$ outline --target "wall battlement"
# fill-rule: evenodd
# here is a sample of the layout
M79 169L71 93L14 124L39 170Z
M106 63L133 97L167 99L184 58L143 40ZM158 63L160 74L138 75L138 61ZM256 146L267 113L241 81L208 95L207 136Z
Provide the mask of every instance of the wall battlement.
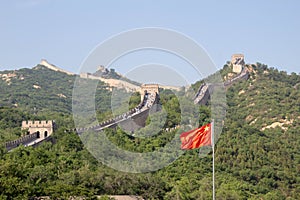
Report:
M37 133L33 133L29 135L26 135L18 139L11 141L5 143L5 146L8 151L10 151L12 149L17 147L22 144L24 145L28 143L32 142L37 139L38 134Z
M17 147L22 144L26 146L36 146L40 143L44 141L48 141L51 140L51 136L54 130L55 126L55 124L53 120L45 120L41 121L22 121L22 126L21 128L23 132L24 130L23 136L15 140L6 142L5 145L6 149L9 151Z
M22 121L22 127L23 129L28 128L34 127L36 128L40 128L49 127L49 128L53 127L53 123L54 124L52 120L49 120L45 121Z
M233 72L238 73L238 74L242 72L244 65L245 65L244 56L243 54L233 54L231 58L231 62L233 69L232 68Z
M54 128L55 124L53 120L45 120L43 121L22 121L22 125L21 129L23 130L27 130L26 134L24 135L29 135L35 133L39 134L36 136L39 138L45 138L51 135L52 135Z
M143 84L141 87L142 95L144 91L147 91L147 93L155 94L155 93L159 94L159 85L157 84Z
M86 131L91 130L99 131L104 129L107 128L113 128L119 125L123 128L121 129L131 132L131 133L138 129L139 129L145 126L145 123L150 111L155 112L160 110L161 109L159 105L158 106L159 101L159 97L158 93L159 91L158 84L146 84L148 85L143 85L142 89L144 89L144 95L141 96L142 99L140 104L134 108L123 114L115 117L115 118L107 120L99 124L90 127L82 128L77 128L76 130L78 134L81 134Z
M49 69L54 70L52 71L57 71L68 74L69 75L75 75L75 74L59 68L58 67L54 65L49 63L46 59L42 59L40 63L40 65L42 65L48 68Z

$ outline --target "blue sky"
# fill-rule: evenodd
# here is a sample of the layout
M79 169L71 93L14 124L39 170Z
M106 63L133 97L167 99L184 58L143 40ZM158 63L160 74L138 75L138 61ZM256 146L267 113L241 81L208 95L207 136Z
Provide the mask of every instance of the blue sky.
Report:
M256 0L248 1L227 0L223 1L185 1L165 0L161 1L147 0L97 0L92 1L58 0L12 0L1 2L0 11L0 70L35 66L43 58L56 65L73 72L78 72L83 61L96 46L111 36L130 29L146 27L155 27L166 28L178 31L192 38L205 49L218 68L222 67L225 62L229 60L233 53L243 53L247 63L260 62L287 72L300 72L299 54L300 50L300 1L282 1L270 0L260 1Z

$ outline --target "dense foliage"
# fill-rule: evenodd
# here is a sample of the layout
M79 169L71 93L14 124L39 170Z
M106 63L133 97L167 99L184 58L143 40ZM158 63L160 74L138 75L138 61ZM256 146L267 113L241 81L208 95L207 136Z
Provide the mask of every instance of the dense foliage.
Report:
M0 74L10 74L12 78L6 79L0 79L0 106L12 106L26 110L33 114L37 114L37 112L69 112L70 114L72 104L71 103L72 90L75 76L70 76L66 74L58 72L55 72L40 65L39 65L32 69L23 69L12 71L6 71Z
M170 165L156 172L140 174L135 174L119 172L102 165L88 152L77 135L73 131L65 132L74 128L69 103L62 101L61 97L57 98L50 94L60 93L64 94L69 98L71 94L71 88L66 87L66 83L72 81L74 77L44 69L25 69L14 72L25 77L22 84L14 85L13 78L10 86L5 82L1 82L1 90L14 92L1 94L0 102L7 106L17 102L19 107L0 107L0 137L2 142L17 137L21 134L20 127L21 121L27 119L55 119L58 125L54 135L55 143L45 143L36 148L26 148L22 146L8 153L1 149L0 154L0 199L26 199L37 196L48 196L65 199L71 196L84 196L92 198L96 195L125 194L140 195L147 199L182 199L186 200L199 199L211 199L212 193L212 157L210 152L208 156L202 158L198 158L198 150L188 151ZM299 151L300 141L300 76L294 73L290 75L258 63L250 66L251 76L249 80L236 83L227 90L227 99L228 109L223 131L216 145L215 159L216 169L216 199L262 199L266 200L287 199L299 199L300 189L300 155ZM170 91L161 91L161 102L164 109L167 113L167 120L162 131L150 138L137 138L126 134L120 129L108 129L104 132L114 144L123 149L136 152L150 152L164 146L173 138L178 136L177 130L167 131L166 128L174 127L181 119L179 104L179 98ZM109 97L111 93L100 85L98 97L99 102L97 110L99 119L104 119L111 115ZM198 120L200 125L210 120L210 110L208 106L200 106ZM54 85L42 85L43 73L47 73L47 77L52 78L57 77L56 86L65 84L64 89L55 89ZM135 92L129 101L131 108L138 103L139 95ZM229 65L225 65L220 74L224 77L228 71ZM41 87L37 92L32 85L36 79ZM45 112L44 104L54 105L49 108L49 112ZM30 97L25 98L22 89L27 89L27 93ZM34 104L36 108L36 113L32 109ZM31 78L30 73L35 74Z
M0 72L0 106L10 107L14 107L34 115L38 115L48 113L72 113L72 93L76 76L71 76L64 73L54 71L47 68L42 65L38 65L32 69L28 69L26 68L18 70ZM97 81L97 85L95 99L97 106L97 111L102 112L109 110L111 92L107 90L108 86L101 81ZM101 100L101 104L97 102Z

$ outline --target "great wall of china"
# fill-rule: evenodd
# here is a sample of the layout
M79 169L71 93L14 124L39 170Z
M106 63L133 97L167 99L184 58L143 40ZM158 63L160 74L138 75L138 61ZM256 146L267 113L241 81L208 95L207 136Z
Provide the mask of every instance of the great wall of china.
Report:
M158 111L160 109L159 104L159 84L143 84L140 91L144 91L144 94L141 98L141 103L134 108L122 114L98 124L90 127L80 128L76 129L77 134L81 134L86 131L100 131L107 128L112 128L120 125L124 130L128 131L133 132L138 129L145 126L145 122L150 112L150 110L154 112ZM54 121L22 121L22 129L27 130L27 134L20 138L16 140L7 142L5 144L6 149L9 151L17 147L21 144L25 146L37 146L42 142L51 140L52 135L54 127ZM210 95L213 91L215 86L220 86L220 84L226 88L230 87L233 84L241 80L247 80L250 74L248 68L244 64L244 58L242 54L237 54L232 57L232 63L235 68L234 72L238 74L234 77L228 80L223 83L218 84L204 83L200 86L194 98L194 104L200 104L205 105L209 101ZM237 60L239 63L233 61Z
M210 93L213 92L215 86L220 86L220 84L202 83L204 84L201 84L194 98L194 103L196 104L200 104L205 105L209 99L210 97ZM233 84L241 80L247 80L249 77L249 71L247 67L244 67L240 73L233 78L226 81L222 84L225 88L227 88L231 86Z
M158 106L159 98L159 86L156 84L145 84L144 86L143 84L141 90L145 92L143 96L140 104L134 108L125 113L124 113L113 118L91 127L84 128L80 128L76 129L77 133L80 134L84 132L89 130L100 131L106 128L110 128L115 127L119 124L124 130L132 132L140 128L145 126L145 122L149 114L150 110L154 112L158 111L159 109L159 104Z
M5 148L9 151L21 145L21 144L25 146L38 146L41 142L48 141L52 139L52 135L54 131L55 125L54 121L50 120L52 121L23 121L22 124L22 128L21 128L24 132L23 136L15 140L11 141L5 143Z

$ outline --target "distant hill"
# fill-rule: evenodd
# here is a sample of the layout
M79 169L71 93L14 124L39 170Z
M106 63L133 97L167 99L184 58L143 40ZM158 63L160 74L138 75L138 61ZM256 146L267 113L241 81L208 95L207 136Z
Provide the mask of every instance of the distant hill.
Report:
M290 75L283 71L279 71L273 68L269 68L265 65L258 63L257 64L249 65L248 67L251 72L251 78L246 82L242 82L231 87L227 92L229 111L235 110L237 112L236 120L239 121L243 119L245 123L262 131L272 128L278 128L285 132L290 128L294 127L300 119L299 115L300 113L300 86L299 88L300 80L300 76L295 73L291 73Z
M300 169L300 154L299 150L300 140L300 90L299 86L300 80L300 76L295 73L288 74L285 72L257 63L258 64L248 65L251 75L249 80L237 83L228 89L227 94L227 99L228 109L223 132L217 144L216 159L219 176L227 175L235 179L228 182L220 180L219 190L230 190L231 194L227 192L227 199L298 199L300 192L300 181L299 177ZM228 69L228 64L224 69Z
M58 71L54 71L42 65L38 65L32 69L28 69L26 68L18 70L10 71L6 71L0 72L0 85L1 91L3 91L0 95L0 105L3 106L20 108L28 110L32 112L43 110L55 111L70 112L71 108L71 104L72 90L75 76L64 73Z
M31 113L46 112L56 112L71 113L72 107L72 95L74 83L76 75L70 75L64 71L58 70L39 64L31 69L26 68L18 70L9 70L0 72L0 107L11 107L23 109ZM107 87L103 82L99 81L98 86L98 91L97 93L105 99L109 98Z

